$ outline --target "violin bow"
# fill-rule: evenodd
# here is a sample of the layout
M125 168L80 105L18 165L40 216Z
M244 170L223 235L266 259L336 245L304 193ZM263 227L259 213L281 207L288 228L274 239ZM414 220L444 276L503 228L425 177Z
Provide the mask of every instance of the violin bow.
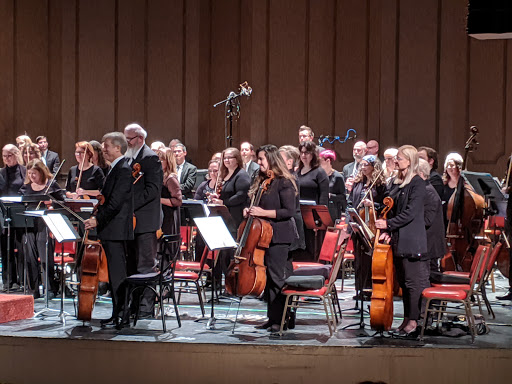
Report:
M55 180L61 169L66 160L64 159L63 159L59 166L59 167L55 173L50 180L50 181L46 187L46 188L43 194L46 195L48 192L51 186ZM40 201L37 206L35 210L39 210L42 201Z

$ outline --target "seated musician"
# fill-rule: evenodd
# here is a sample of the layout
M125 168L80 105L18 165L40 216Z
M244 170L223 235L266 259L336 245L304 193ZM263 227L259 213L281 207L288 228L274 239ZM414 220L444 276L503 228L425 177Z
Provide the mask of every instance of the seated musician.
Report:
M369 228L379 214L376 213L383 208L382 203L387 194L386 182L384 176L380 160L374 155L365 155L360 162L359 170L354 179L353 186L348 199L348 206L357 210L365 223ZM366 247L359 235L355 234L352 236L355 258L354 262L355 272L355 282L356 290L359 295L364 294L363 299L369 299L369 292L363 290L370 290L372 286L371 279L371 250ZM356 297L357 300L362 297ZM373 209L375 216L372 212Z
M290 245L298 235L293 218L296 210L296 196L298 192L295 178L288 170L276 146L272 145L264 145L256 151L260 170L259 174L252 186L249 193L251 197L257 193L260 183L267 179L267 171L273 171L275 179L271 181L267 191L262 194L261 199L258 205L244 210L245 215L250 215L268 220L273 228L273 234L271 243L265 254L265 264L267 268L267 281L265 289L265 295L267 303L267 313L268 321L258 326L259 329L268 329L272 332L278 332L285 305L285 296L281 294L281 290L287 277L293 273L292 263L288 256ZM290 313L289 324L290 328L294 326L294 315Z
M27 273L27 291L34 295L35 299L39 297L39 286L42 281L44 285L45 274L42 279L40 279L39 259L45 270L46 268L46 255L48 255L48 287L55 296L58 292L59 286L54 276L54 240L48 237L46 225L41 218L34 218L34 228L28 228L27 232L22 235L22 242L26 245L22 248L26 259ZM19 193L25 196L30 195L37 195L48 194L59 200L64 200L64 193L60 186L54 180L50 186L52 176L49 170L43 162L38 159L33 159L27 165L27 173L25 183L21 188ZM20 266L20 272L24 268ZM46 246L48 241L48 249Z
M92 159L94 154L94 150L90 143L84 141L75 143L75 156L77 163L77 165L71 167L68 173L66 185L66 195L68 198L77 199L85 195L94 197L100 194L99 190L102 188L105 176L101 168L92 163Z
M391 189L390 194L394 201L393 208L388 219L378 219L375 224L378 229L389 231L381 234L381 240L391 240L391 243L398 281L403 293L404 315L404 321L392 335L403 338L416 338L418 334L417 324L420 318L422 293L423 289L429 286L429 261L426 256L428 250L424 214L425 183L418 174L418 154L415 147L408 145L398 148L397 161L399 173L394 182L395 188Z
M119 328L126 324L127 320L122 318L124 308L125 288L125 280L127 276L126 257L129 240L133 240L133 186L132 171L124 156L128 146L125 136L119 132L110 132L102 138L105 158L111 162L111 170L106 177L105 182L101 191L104 198L104 203L98 206L97 215L85 221L85 229L97 228L98 236L105 251L108 266L109 282L113 305L111 318L101 321L102 325L112 324Z

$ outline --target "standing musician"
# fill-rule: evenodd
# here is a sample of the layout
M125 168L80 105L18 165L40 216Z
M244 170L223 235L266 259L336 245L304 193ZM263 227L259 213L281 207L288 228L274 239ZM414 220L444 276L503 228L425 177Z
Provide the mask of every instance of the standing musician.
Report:
M209 202L209 196L215 193L215 189L217 184L217 180L219 171L219 160L210 160L208 163L208 172L206 178L206 180L201 183L198 187L195 193L194 198L196 200L201 200L205 202Z
M100 239L107 258L110 290L112 294L112 301L113 305L111 318L101 321L102 325L113 323L118 329L124 325L120 318L123 313L123 307L125 295L125 280L127 275L126 260L128 242L134 238L132 216L133 218L133 180L131 176L132 171L123 155L127 149L127 142L123 134L119 132L113 132L106 135L102 138L105 158L111 162L111 170L107 175L101 192L105 200L103 204L98 206L98 210L96 215L85 221L85 229L91 229L97 227L98 238Z
M425 160L421 158L419 160L418 174L426 182L426 189L424 205L425 223L427 238L428 253L425 258L426 259L430 260L430 272L439 272L439 260L445 255L446 251L445 233L444 229L442 204L439 196L437 192L431 184L429 179L430 171L430 164Z
M36 138L36 142L39 147L41 154L41 158L52 174L54 174L58 170L60 163L59 155L55 152L48 149L49 145L46 136L41 135Z
M315 204L328 206L329 196L329 180L326 173L320 166L316 146L312 141L306 141L299 144L300 160L297 176L300 196L300 200L306 200L315 201ZM309 229L304 226L304 232L306 249L305 252L307 259L312 260L318 258L315 254L315 233L313 229ZM325 231L318 231L318 240L322 242ZM317 255L320 247L316 247Z
M425 256L428 250L424 216L425 183L418 174L418 154L416 149L408 144L398 148L397 161L399 173L390 191L390 195L395 202L392 211L392 217L386 220L380 219L376 221L376 228L389 231L381 235L381 239L389 240L391 237L391 242L398 281L403 292L404 320L394 335L398 337L409 338L417 337L417 325L421 312L421 301L423 289L429 286L429 261Z
M239 149L232 147L225 149L222 153L222 161L219 172L217 184L222 186L220 194L216 193L210 196L210 201L214 204L218 204L225 205L233 219L235 227L229 229L234 238L236 238L238 228L243 219L243 211L249 204L248 192L250 187L250 177L247 172L243 169L243 164ZM219 252L217 264L222 272L226 273L232 256L234 251L230 250ZM219 270L216 270L216 277L219 277Z
M192 164L186 160L187 152L185 145L180 142L170 147L173 148L177 166L177 173L181 188L183 197L188 199L193 197L192 190L194 188L197 176L197 167Z
M156 233L161 227L162 212L160 203L163 175L162 165L158 156L144 143L148 133L139 125L134 123L126 126L124 132L128 145L128 149L125 155L134 172L132 180L134 199L134 212L136 219L136 225L134 231L135 237L128 250L127 268L129 275L139 273L143 274L153 272L156 265L157 243ZM149 318L153 316L154 308L154 292L147 289L142 300L139 318ZM137 303L137 298L133 301Z
M94 154L94 150L90 143L86 141L82 141L75 144L75 156L77 163L77 165L71 167L68 173L66 185L66 197L74 199L77 199L85 195L92 196L96 196L100 194L100 190L103 186L105 176L101 168L92 163L92 159Z
M344 213L347 205L346 196L345 185L342 174L332 168L332 162L336 161L336 153L332 150L324 150L319 154L320 164L326 173L329 179L329 197L328 208L333 222L341 218L342 213Z
M398 150L395 148L389 148L385 150L384 155L384 175L386 179L386 184L390 184L391 180L396 176L397 172L395 168L395 158L397 154Z
M256 195L260 183L267 177L267 171L272 171L275 177L267 191L263 193L259 205L245 209L244 214L267 219L273 228L273 234L271 243L265 254L265 260L267 279L265 294L267 301L267 311L268 321L258 326L259 330L269 328L273 332L278 332L285 304L285 296L280 293L286 279L293 271L291 261L288 257L289 245L298 237L293 217L296 209L296 202L297 188L294 176L289 172L276 146L272 145L265 145L256 150L260 172L249 193L251 197Z
M162 165L163 173L163 184L161 194L161 201L163 213L162 232L167 235L180 233L180 207L182 204L182 194L177 176L176 167L176 163L173 151L169 148L165 148L157 152Z
M455 221L454 217L451 218L447 217L447 209L449 201L451 197L456 190L458 185L459 181L462 182L461 176L461 172L463 164L463 159L461 155L457 153L449 153L445 160L444 167L443 180L444 186L442 192L441 198L443 206L443 210L445 223L445 228L447 227L450 220ZM452 217L455 213L457 215L461 212L456 212L456 210L453 210Z
M369 215L360 215L363 221L368 225L375 220L377 216L377 212L383 208L383 201L387 194L386 182L384 176L380 160L374 155L366 155L361 160L358 172L354 179L353 187L349 196L348 206L357 210L364 209ZM371 278L371 263L372 265L371 251L367 248L362 240L358 235L354 235L352 239L354 247L355 258L354 262L355 272L355 281L356 291L362 294L364 289L371 289L372 285ZM370 212L373 210L374 214Z
M27 142L23 145L22 145L20 149L23 157L24 165L26 165L32 160L37 159L41 159L41 153L38 145L31 142L29 143Z
M508 180L508 184L503 187L502 191L509 194L506 210L505 231L505 235L508 236L509 242L512 241L512 200L510 195L512 191L512 176L510 173L511 168L512 157L509 157L507 164L507 174L505 184ZM512 246L509 250L509 291L505 295L495 297L499 300L512 300Z
M53 295L57 295L59 287L58 283L54 277L54 240L48 237L45 222L40 218L34 218L34 228L27 229L27 233L23 233L22 237L24 246L24 255L26 260L27 270L27 292L31 293L35 298L39 297L39 286L40 280L39 265L38 258L41 262L45 270L46 268L46 252L48 252L48 286ZM64 192L54 179L51 185L48 185L52 178L50 171L40 159L33 159L27 165L27 171L25 183L18 192L23 196L34 195L50 194L58 200L64 200ZM18 270L24 270L21 262Z
M443 180L441 176L437 171L438 167L438 155L436 151L432 148L424 146L418 148L418 153L420 158L425 160L428 162L430 170L429 181L440 197L442 197L443 189Z
M18 147L12 144L6 144L2 150L2 155L4 167L0 169L0 176L4 181L3 185L0 189L0 196L17 196L20 189L23 186L26 175L26 169L23 163L21 153ZM4 289L8 288L13 288L13 284L18 284L18 280L16 270L16 264L14 254L15 249L21 250L21 238L22 230L11 230L11 235L9 241L9 247L10 251L9 255L7 254L8 242L7 230L1 232L0 238L1 244L2 268L2 279ZM9 270L7 267L9 264Z

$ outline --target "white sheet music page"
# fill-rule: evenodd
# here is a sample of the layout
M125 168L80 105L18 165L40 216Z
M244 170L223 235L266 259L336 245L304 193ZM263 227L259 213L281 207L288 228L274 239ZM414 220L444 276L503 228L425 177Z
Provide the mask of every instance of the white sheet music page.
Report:
M236 248L237 245L227 228L221 216L212 216L214 217L196 218L193 220L197 226L209 249L214 250L226 248Z

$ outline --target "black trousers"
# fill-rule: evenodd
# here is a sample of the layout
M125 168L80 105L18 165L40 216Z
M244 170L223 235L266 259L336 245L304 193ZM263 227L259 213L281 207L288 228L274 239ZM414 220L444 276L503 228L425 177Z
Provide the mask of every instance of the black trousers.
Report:
M288 256L290 244L271 244L265 254L265 264L267 267L267 283L265 289L265 294L267 301L267 315L271 324L280 324L285 304L286 297L280 292L283 287L286 279L293 273L293 269L291 261Z
M23 283L23 269L19 270L18 269L17 261L15 257L15 249L21 250L23 229L18 228L11 228L10 237L9 241L6 229L0 233L0 246L2 262L2 280L4 288L11 287L13 283ZM8 241L10 250L8 255L7 249ZM17 258L21 260L21 257ZM10 270L10 273L7 272ZM9 269L8 268L9 263Z
M352 239L353 240L354 252L355 287L357 292L360 292L364 289L372 289L372 282L371 280L372 276L371 272L372 262L372 256L368 254L365 244L361 240L358 234L353 234Z
M397 273L397 278L403 294L404 317L413 320L420 320L421 311L422 293L424 289L430 286L429 280L430 270L430 261L412 258L403 258L395 257L394 262Z
M109 283L111 294L113 307L112 310L112 317L121 316L123 312L126 286L127 269L126 268L126 256L127 246L126 241L107 241L103 240L102 245L107 258L108 271L109 277Z
M135 239L127 242L128 249L127 252L128 256L127 261L127 272L129 276L135 274L145 274L155 271L155 267L157 266L157 241L156 232L135 234ZM140 312L144 314L152 314L154 311L155 295L152 290L146 290L142 299L141 302ZM138 302L138 297L134 297L134 301Z

